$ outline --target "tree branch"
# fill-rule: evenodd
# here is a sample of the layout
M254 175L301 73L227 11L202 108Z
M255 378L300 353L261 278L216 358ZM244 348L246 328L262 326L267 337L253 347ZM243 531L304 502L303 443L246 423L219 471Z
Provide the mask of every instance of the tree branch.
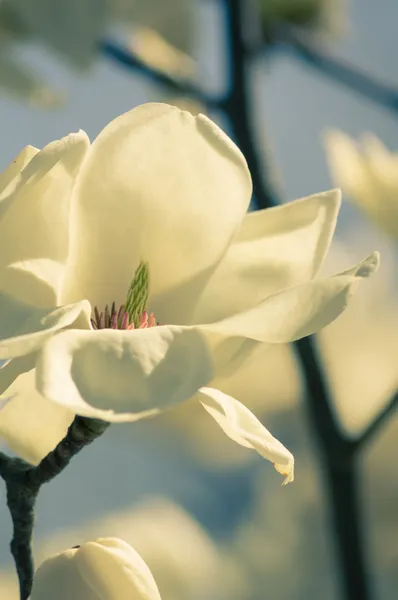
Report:
M398 392L396 392L385 406L376 417L368 426L365 430L359 437L359 438L352 443L354 452L356 452L361 449L371 441L380 430L387 420L393 413L398 411Z
M315 42L310 40L308 35L299 32L294 27L283 24L275 24L267 30L268 44L260 51L269 54L270 49L290 52L323 76L331 79L335 82L344 86L363 97L387 109L396 115L398 111L398 89L376 79L359 68L352 65L347 64L337 57L332 57Z
M312 428L317 439L328 487L332 522L343 587L346 600L370 600L369 584L363 547L362 523L359 512L355 457L351 445L341 433L333 412L330 392L316 350L314 336L297 341L294 345L306 383L306 399L308 414ZM231 77L230 94L224 103L224 107L231 121L235 138L246 158L253 179L254 193L259 208L264 209L280 203L273 184L271 171L258 150L254 130L251 119L249 68L247 62L253 54L253 49L259 46L258 40L250 39L249 23L259 22L260 16L254 12L248 16L248 11L256 11L256 5L243 0L225 0L230 48L231 64L230 73Z
M146 63L132 51L111 40L105 40L100 43L100 49L103 55L109 58L123 67L136 72L152 82L165 86L172 92L190 96L210 107L217 107L219 103L218 98L213 98L204 93L191 79L180 79L171 75L165 71L156 68L151 66Z
M32 550L32 540L35 517L35 504L40 489L43 484L49 482L66 468L73 456L77 454L86 446L91 443L105 431L110 424L103 421L76 416L69 428L65 438L41 461L37 467L33 467L21 459L7 457L4 453L0 453L0 475L5 481L7 492L7 502L11 515L13 526L13 537L10 545L16 568L20 589L20 600L27 600L31 592L34 573L34 564Z

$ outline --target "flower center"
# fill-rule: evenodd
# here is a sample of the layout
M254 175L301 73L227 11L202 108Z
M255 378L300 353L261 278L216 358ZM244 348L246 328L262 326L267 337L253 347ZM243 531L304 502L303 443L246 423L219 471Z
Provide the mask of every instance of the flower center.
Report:
M133 279L128 291L126 303L117 308L115 302L112 303L111 308L106 304L104 311L100 312L97 306L94 307L93 315L90 321L94 330L109 328L113 329L128 330L152 327L158 325L154 313L147 313L146 306L148 300L149 284L149 269L146 263L141 262L136 271Z

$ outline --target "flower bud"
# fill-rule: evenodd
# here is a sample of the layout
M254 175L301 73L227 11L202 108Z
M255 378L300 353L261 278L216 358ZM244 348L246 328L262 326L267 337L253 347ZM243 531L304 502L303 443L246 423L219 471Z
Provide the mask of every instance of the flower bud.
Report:
M95 541L85 543L55 555L45 561L36 572L32 591L31 600L99 600L161 600L156 583L147 565L136 551L125 542L117 538L100 538Z

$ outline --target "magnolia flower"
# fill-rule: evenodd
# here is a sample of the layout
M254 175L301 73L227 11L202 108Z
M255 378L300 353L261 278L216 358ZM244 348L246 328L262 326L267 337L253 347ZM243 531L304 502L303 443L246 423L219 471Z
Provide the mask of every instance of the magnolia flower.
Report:
M371 134L364 134L357 143L341 131L329 131L325 137L325 145L331 176L349 197L354 202L367 213L370 218L383 230L394 237L398 237L398 154L390 152L378 138Z
M194 397L232 440L272 461L288 482L293 479L293 457L241 402L215 388L219 378L225 378L245 363L262 344L277 344L299 339L323 328L343 311L359 280L378 267L377 252L352 268L332 277L314 279L331 241L340 202L339 191L326 192L268 210L247 214L253 186L245 159L233 142L204 115L197 116L163 104L145 104L117 118L98 135L91 147L85 132L73 134L40 150L28 146L0 177L0 359L10 360L0 371L0 434L14 451L30 462L37 463L61 440L75 414L111 422L133 421L159 413Z
M118 509L95 518L89 522L82 522L77 526L60 529L43 540L36 540L36 554L39 561L55 553L60 548L66 548L74 545L77 538L82 542L92 540L99 530L103 536L121 537L134 548L149 566L161 592L162 600L191 600L199 598L226 598L230 599L241 598L246 582L239 565L214 541L189 512L166 497L156 496L146 496L145 501L122 509ZM0 572L0 595L9 576L7 572ZM5 598L12 600L17 597L15 580L13 577L14 589Z
M160 594L154 579L147 565L136 551L125 542L117 538L100 538L93 542L89 542L55 555L45 561L39 568L34 579L31 600L97 600L160 600Z

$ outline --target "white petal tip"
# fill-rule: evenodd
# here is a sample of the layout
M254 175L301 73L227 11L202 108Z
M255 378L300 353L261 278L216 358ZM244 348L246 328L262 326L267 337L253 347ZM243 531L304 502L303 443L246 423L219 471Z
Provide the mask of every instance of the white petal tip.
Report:
M277 471L285 477L284 481L282 483L283 487L284 486L294 481L294 463L293 461L287 465L282 465L274 463L274 466Z
M380 264L380 254L378 251L374 251L373 253L366 258L359 264L356 272L356 276L364 278L364 277L368 277L378 269Z

